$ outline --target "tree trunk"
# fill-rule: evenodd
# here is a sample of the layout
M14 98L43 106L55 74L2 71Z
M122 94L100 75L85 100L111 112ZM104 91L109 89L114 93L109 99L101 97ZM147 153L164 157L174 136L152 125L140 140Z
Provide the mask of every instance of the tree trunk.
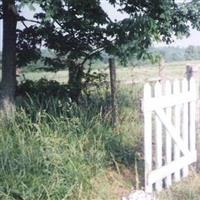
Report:
M83 72L83 66L75 63L76 62L71 61L68 68L69 70L69 78L68 83L70 91L69 90L69 95L72 101L76 102L77 103L78 103L81 95L82 87L82 81L84 73Z
M3 42L2 63L2 77L1 86L0 101L0 105L1 113L3 113L5 118L12 116L14 112L15 108L14 100L16 87L16 31L17 17L13 11L14 8L15 10L15 1L13 0L3 0Z

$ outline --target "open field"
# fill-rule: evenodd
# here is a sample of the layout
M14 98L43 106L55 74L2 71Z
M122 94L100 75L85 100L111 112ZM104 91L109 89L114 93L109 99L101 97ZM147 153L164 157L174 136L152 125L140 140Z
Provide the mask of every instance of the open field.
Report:
M128 81L126 80L137 82L144 82L150 80L159 76L159 66L157 65L149 65L151 66L139 67L123 67L117 68L117 79L120 81ZM166 78L166 79L181 78L185 76L186 66L188 65L192 65L196 66L200 68L200 61L182 61L184 62L180 62L166 63L164 64L165 68L163 72L163 73ZM45 78L48 80L55 80L60 82L61 83L67 83L68 78L68 74L67 71L59 71L57 72L29 72L24 74L26 79L37 80L41 78ZM109 75L108 66L104 65L100 71ZM97 71L99 70L94 70Z

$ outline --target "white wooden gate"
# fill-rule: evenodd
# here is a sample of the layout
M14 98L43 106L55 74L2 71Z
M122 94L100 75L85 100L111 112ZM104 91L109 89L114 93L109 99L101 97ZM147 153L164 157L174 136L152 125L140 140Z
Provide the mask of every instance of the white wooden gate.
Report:
M196 91L195 81L192 77L190 81L184 79L182 80L166 81L164 85L157 82L152 85L148 83L144 86L143 106L144 118L144 143L145 165L145 191L150 193L155 190L159 191L164 187L169 187L174 182L179 181L182 177L186 177L188 175L189 165L196 161L197 157L196 150L195 116L195 108L197 96Z

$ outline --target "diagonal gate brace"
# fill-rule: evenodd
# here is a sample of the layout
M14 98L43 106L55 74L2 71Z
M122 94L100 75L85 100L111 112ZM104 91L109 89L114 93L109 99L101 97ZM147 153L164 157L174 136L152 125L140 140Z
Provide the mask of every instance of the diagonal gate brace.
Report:
M167 129L168 133L175 142L178 147L183 154L185 155L189 155L190 153L190 152L183 141L181 137L177 134L178 132L173 124L168 120L166 115L164 111L164 110L159 109L155 109L155 111L157 115L165 127Z

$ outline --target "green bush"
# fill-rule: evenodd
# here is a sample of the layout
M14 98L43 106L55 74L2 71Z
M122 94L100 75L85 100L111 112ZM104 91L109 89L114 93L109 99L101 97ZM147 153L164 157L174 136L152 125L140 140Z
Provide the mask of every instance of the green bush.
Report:
M36 96L44 98L44 97L48 98L49 97L67 97L68 95L69 90L68 85L64 84L60 84L59 82L52 80L48 80L43 78L38 81L27 80L18 85L16 93L17 96L26 96L26 94L28 94L32 96Z

